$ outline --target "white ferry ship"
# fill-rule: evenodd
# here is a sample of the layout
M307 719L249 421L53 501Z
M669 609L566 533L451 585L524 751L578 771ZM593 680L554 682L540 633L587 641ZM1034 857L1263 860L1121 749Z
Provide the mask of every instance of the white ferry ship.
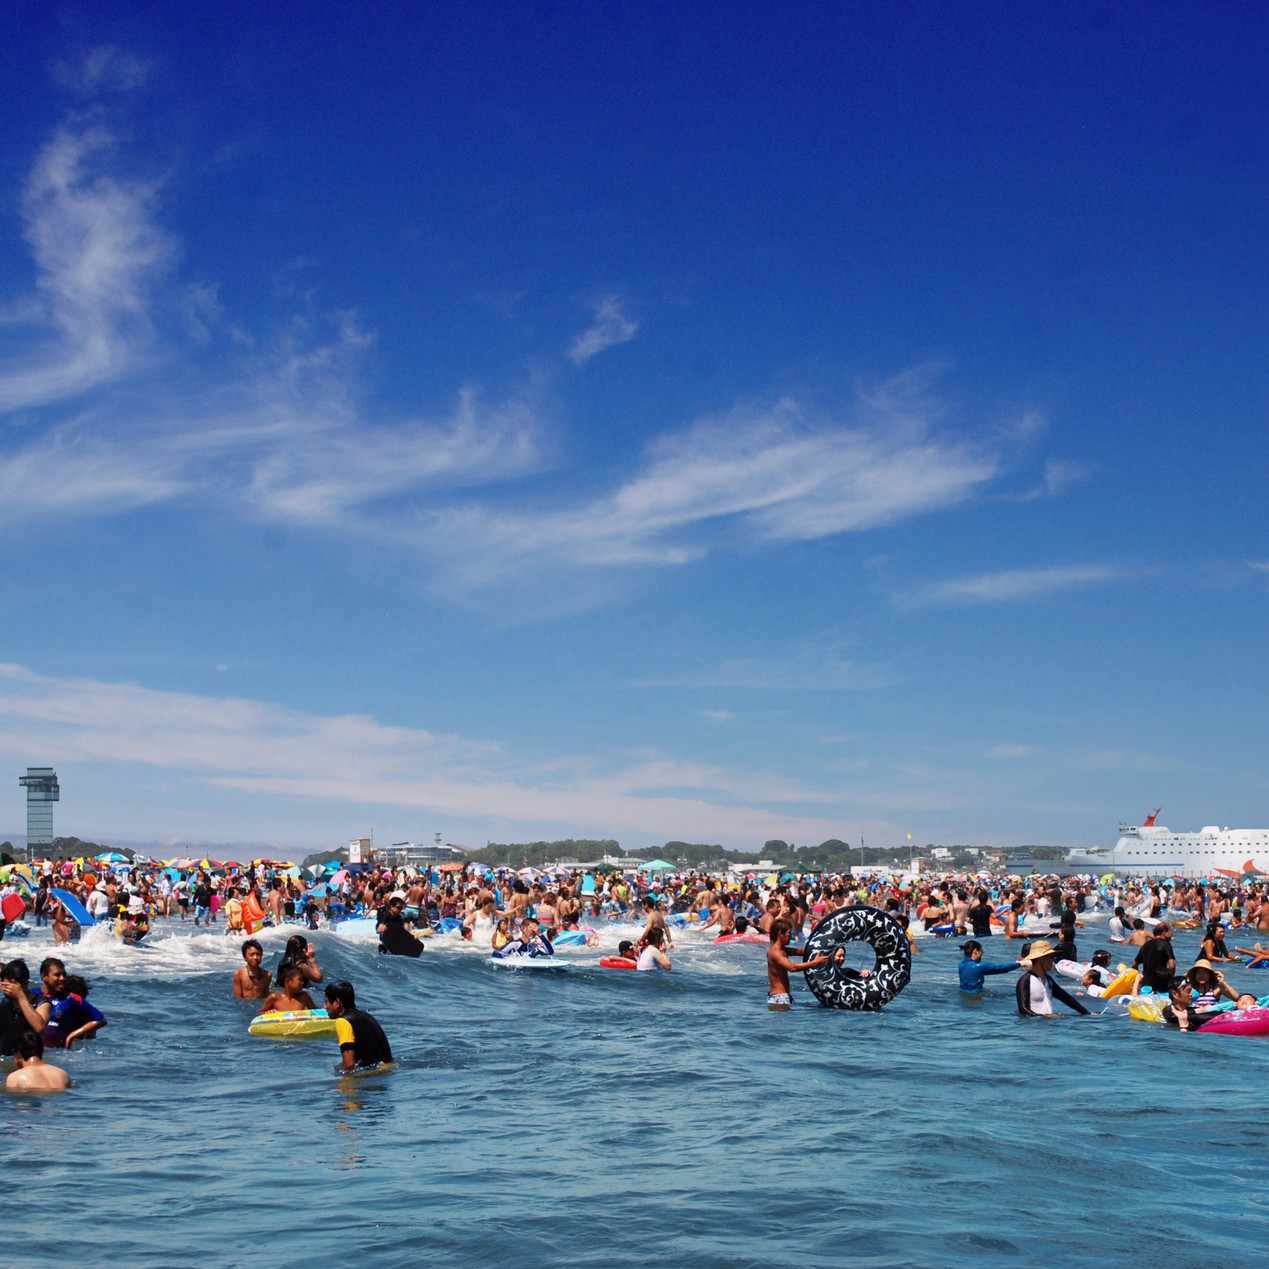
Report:
M1178 833L1156 823L1161 808L1157 808L1141 825L1120 824L1119 837L1113 849L1096 848L1071 855L1065 863L1068 871L1132 875L1240 878L1249 874L1269 873L1269 829L1243 830L1205 826L1199 832Z

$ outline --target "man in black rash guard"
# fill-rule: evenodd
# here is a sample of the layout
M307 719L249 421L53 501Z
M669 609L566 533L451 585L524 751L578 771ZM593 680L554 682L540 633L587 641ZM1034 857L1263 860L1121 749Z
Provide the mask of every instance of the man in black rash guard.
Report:
M973 935L977 938L989 937L991 933L991 919L994 911L989 904L987 892L980 889L976 895L976 904L969 909L968 915Z
M1176 972L1175 954L1170 940L1171 928L1166 922L1160 921L1154 929L1153 936L1141 946L1132 965L1141 971L1144 984L1157 994L1166 994L1170 991L1172 980Z
M1054 946L1046 940L1036 940L1030 947L1026 959L1030 960L1030 969L1021 976L1016 985L1016 1001L1019 1014L1023 1016L1054 1016L1052 1003L1055 999L1081 1014L1089 1014L1089 1010L1062 988L1049 974L1056 958Z
M386 904L378 910L376 925L380 940L380 953L418 958L422 953L424 944L406 928L404 914L406 895L398 890L392 894Z
M325 990L325 1002L328 1015L336 1020L336 1037L339 1043L343 1070L366 1069L393 1062L393 1055L385 1033L372 1015L356 1007L354 988L348 981L338 981L328 985Z

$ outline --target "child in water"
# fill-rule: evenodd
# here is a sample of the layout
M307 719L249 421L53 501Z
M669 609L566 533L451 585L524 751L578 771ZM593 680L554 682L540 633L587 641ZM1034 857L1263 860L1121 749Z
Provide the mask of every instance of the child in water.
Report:
M290 964L283 969L278 990L270 994L265 998L259 1013L264 1013L274 1011L289 1012L315 1009L313 999L304 988L304 978L302 970L298 964Z
M268 996L272 977L269 971L262 968L263 948L259 941L249 938L242 945L242 955L246 965L236 970L233 976L233 993L235 998L264 1000Z

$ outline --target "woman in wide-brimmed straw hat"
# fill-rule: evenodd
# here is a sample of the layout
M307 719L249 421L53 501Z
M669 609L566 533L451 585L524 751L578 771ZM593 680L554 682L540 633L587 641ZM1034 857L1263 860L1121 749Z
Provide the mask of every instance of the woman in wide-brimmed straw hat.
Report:
M1210 961L1205 958L1199 958L1187 972L1186 977L1194 991L1193 1006L1198 1009L1204 1009L1212 1007L1224 997L1236 1001L1239 995L1225 980L1222 974L1215 970Z
M1062 988L1050 975L1056 956L1056 950L1050 941L1040 938L1024 948L1023 963L1031 966L1019 979L1016 985L1016 1003L1021 1016L1053 1016L1053 1004L1054 998L1080 1014L1089 1014L1089 1010Z

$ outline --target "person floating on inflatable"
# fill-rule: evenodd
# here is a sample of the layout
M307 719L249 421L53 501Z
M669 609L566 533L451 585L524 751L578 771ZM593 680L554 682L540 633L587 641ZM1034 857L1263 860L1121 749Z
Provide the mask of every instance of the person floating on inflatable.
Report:
M342 1071L365 1070L392 1063L394 1059L387 1037L377 1020L370 1014L356 1007L355 994L352 984L346 981L336 981L325 987L325 1004L328 1015L336 1020L336 1036L341 1052Z
M845 947L838 947L835 952L826 954L796 963L789 957L786 949L792 933L792 924L786 918L778 918L770 924L769 932L770 944L767 955L769 985L768 1006L775 1011L786 1010L792 1006L791 988L789 976L792 972L804 973L809 970L821 968L833 963L840 969L845 959ZM860 976L867 977L870 971L861 971Z
M958 965L959 986L962 993L974 995L982 995L986 977L1010 972L1022 965L1021 961L998 964L985 963L982 959L984 950L982 944L976 940L970 940L960 947L964 957Z
M533 917L522 920L519 935L494 951L493 956L498 959L521 957L535 958L555 955L555 948L542 932L539 922Z
M278 975L278 990L270 993L264 1000L258 1014L272 1012L290 1012L315 1009L315 1005L310 995L304 988L304 978L300 965L292 963L284 968Z
M390 895L387 903L378 911L376 927L380 940L379 950L381 954L396 955L418 958L424 950L422 941L406 928L405 919L406 894L399 890Z
M1018 980L1016 986L1016 1001L1020 1016L1054 1016L1053 1004L1054 998L1078 1013L1087 1015L1090 1011L1068 993L1049 975L1056 959L1054 946L1047 940L1039 939L1024 949L1024 960L1030 967Z

